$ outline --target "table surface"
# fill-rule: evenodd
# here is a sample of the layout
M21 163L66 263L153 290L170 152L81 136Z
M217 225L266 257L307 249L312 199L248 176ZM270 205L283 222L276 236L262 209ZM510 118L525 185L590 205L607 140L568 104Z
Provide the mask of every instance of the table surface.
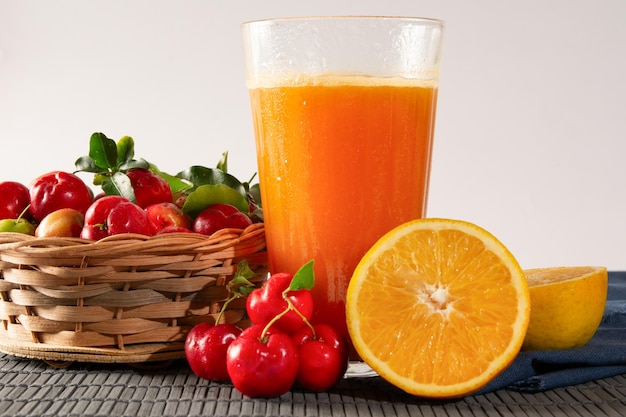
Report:
M243 396L228 383L216 383L200 379L193 374L184 360L175 361L161 368L141 369L122 364L93 364L75 363L64 369L55 368L41 361L24 359L0 353L0 416L257 416L467 416L626 416L626 374L573 386L532 394L506 390L501 390L482 395L474 395L455 400L437 401L414 397L401 391L379 377L345 379L327 393L311 393L295 389L278 398L266 399L251 399Z
M211 382L199 378L192 372L184 359L161 364L152 364L141 367L124 364L97 364L76 362L62 369L37 359L27 359L0 352L0 416L262 416L434 416L438 417L457 416L611 416L626 417L626 373L581 384L535 393L526 393L504 389L484 394L471 395L460 399L441 401L430 400L409 395L377 376L344 379L327 393L312 393L295 388L281 397L269 399L252 399L242 396L231 384ZM619 293L612 294L623 300L626 280L626 272L613 273L614 283L619 283Z

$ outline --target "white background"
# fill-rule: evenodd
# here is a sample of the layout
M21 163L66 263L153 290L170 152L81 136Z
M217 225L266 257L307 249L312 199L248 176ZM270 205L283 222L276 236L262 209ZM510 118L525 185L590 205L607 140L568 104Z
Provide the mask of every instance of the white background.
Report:
M441 18L447 23L428 213L430 217L449 217L470 220L489 230L511 249L523 268L563 265L604 265L614 270L626 270L626 81L626 0L535 0L513 1L483 0L389 0L363 1L319 0L308 2L290 0L118 1L24 1L0 0L0 179L28 182L41 173L57 169L72 171L75 159L88 152L88 138L97 130L115 139L127 134L135 138L137 155L157 164L163 170L173 174L193 164L214 166L223 151L229 150L229 171L244 180L256 172L252 127L244 79L240 23L253 19L308 15L403 15Z

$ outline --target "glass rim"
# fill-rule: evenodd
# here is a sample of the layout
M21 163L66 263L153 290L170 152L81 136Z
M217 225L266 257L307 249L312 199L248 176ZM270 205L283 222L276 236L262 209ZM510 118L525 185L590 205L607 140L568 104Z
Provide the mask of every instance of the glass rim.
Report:
M335 20L333 21L348 20L361 20L365 21L370 20L381 20L402 21L418 23L420 22L432 24L444 28L445 26L445 21L441 19L437 18L414 16L390 15L316 15L310 16L300 16L284 17L257 19L243 22L241 25L246 26L257 24L280 22L293 22L314 21Z

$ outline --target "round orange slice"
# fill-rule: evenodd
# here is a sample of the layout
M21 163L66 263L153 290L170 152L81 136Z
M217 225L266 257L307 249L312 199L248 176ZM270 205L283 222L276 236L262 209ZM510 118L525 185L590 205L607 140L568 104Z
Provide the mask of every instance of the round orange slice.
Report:
M529 321L530 303L528 286L523 271L510 251L490 233L476 225L464 221L432 218L412 221L395 228L380 239L364 256L356 268L348 287L346 305L348 329L356 351L371 368L392 384L414 395L433 398L449 398L462 396L480 389L510 364L520 350Z

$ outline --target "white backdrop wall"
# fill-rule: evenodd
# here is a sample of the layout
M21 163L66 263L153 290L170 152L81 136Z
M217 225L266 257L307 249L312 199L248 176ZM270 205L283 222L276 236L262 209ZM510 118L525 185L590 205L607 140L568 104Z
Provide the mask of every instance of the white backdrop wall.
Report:
M230 172L244 179L256 172L252 127L244 79L240 23L262 18L310 15L405 15L435 17L447 22L428 212L430 217L449 217L470 220L490 230L513 251L523 268L583 264L605 265L614 270L626 270L626 104L626 0L533 0L517 1L479 0L391 0L379 1L207 0L161 1L0 0L0 179L28 182L38 175L54 169L72 170L76 158L87 153L90 134L98 130L115 139L128 134L136 140L137 155L155 163L163 170L174 173L193 164L214 166L223 151L228 150Z

